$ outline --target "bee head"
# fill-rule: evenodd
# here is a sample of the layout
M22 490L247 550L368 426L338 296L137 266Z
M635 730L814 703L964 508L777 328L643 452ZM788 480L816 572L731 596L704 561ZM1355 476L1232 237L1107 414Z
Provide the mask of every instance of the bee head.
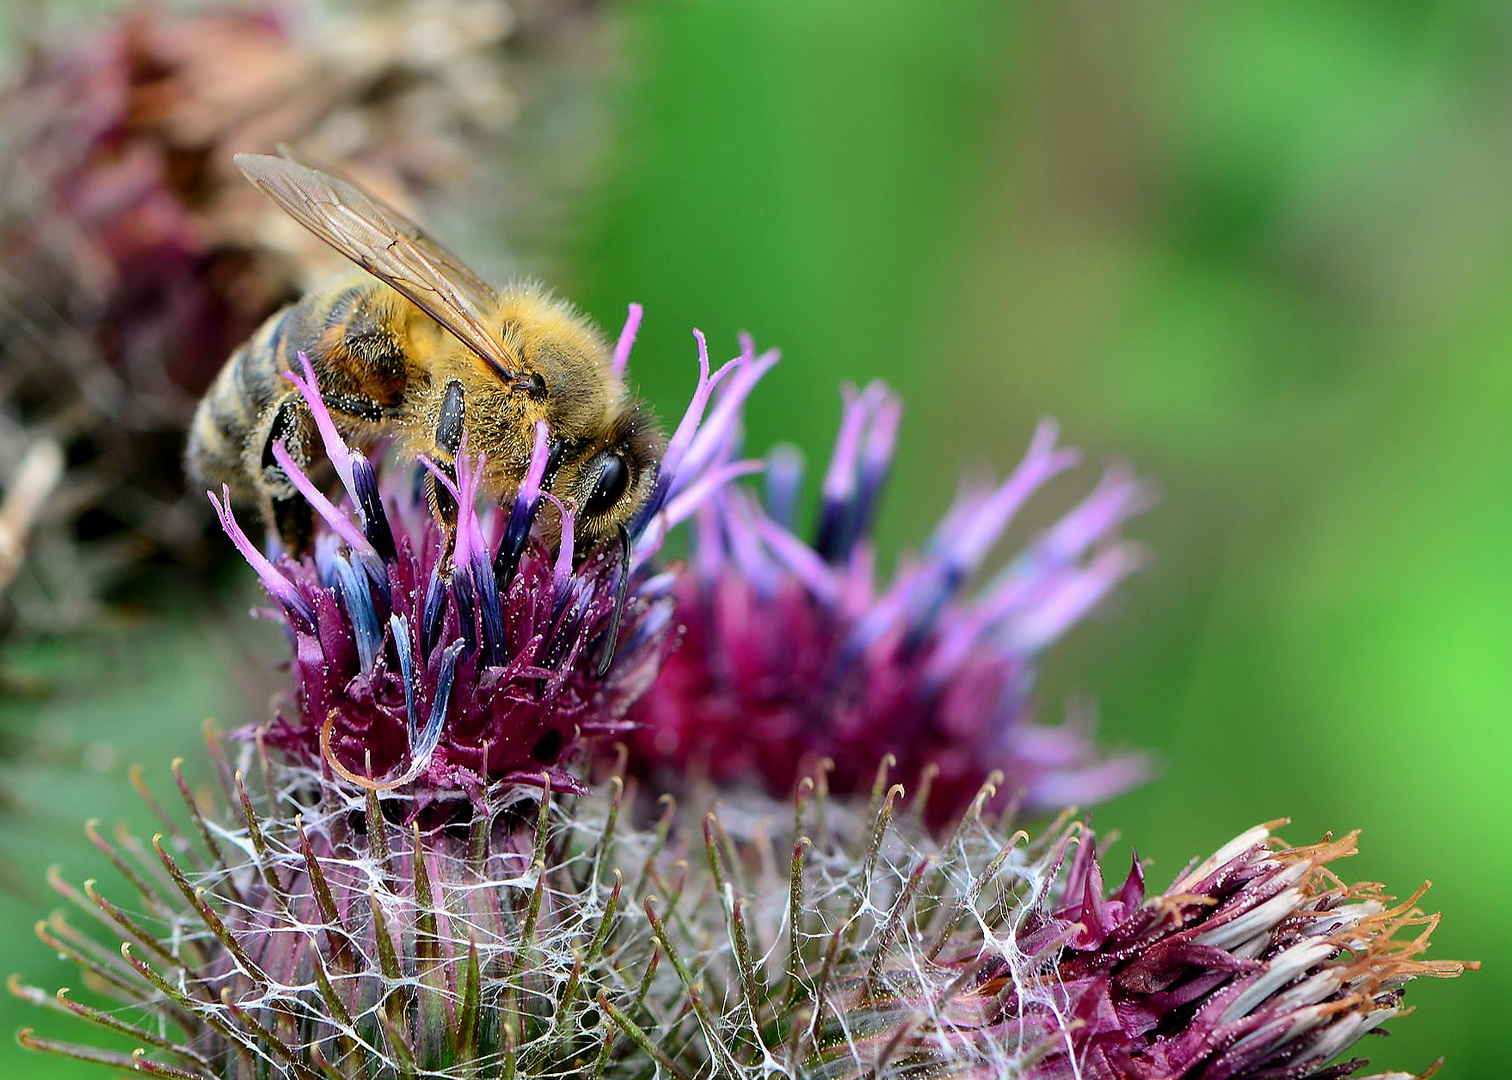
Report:
M662 445L660 433L645 407L630 398L610 363L608 346L595 326L571 306L531 283L516 283L500 293L497 317L501 342L518 367L508 391L519 431L528 434L539 420L547 424L552 450L542 486L574 508L577 543L582 549L612 538L619 527L628 526L651 495Z
M588 438L554 438L543 486L574 507L577 543L580 548L591 547L614 536L619 527L628 527L651 496L663 447L662 435L646 409L638 402L616 411L601 431Z

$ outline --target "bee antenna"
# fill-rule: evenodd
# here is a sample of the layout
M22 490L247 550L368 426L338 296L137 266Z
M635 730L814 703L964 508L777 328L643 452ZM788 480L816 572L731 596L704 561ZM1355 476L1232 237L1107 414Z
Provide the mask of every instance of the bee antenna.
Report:
M631 571L631 540L629 532L624 525L618 525L617 532L621 547L620 575L616 589L615 602L607 635L607 644L599 661L596 675L601 678L607 674L612 664L616 650L618 633L624 608L627 601Z

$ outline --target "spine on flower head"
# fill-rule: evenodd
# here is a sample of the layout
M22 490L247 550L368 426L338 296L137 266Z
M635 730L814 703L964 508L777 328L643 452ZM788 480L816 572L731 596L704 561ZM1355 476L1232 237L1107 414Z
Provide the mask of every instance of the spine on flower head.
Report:
M1152 893L1136 856L1126 880L1109 888L1092 830L1065 815L1034 837L991 813L992 786L982 788L947 837L930 836L924 796L907 808L884 760L866 800L834 798L823 769L799 783L794 801L743 798L709 811L663 798L659 820L616 777L577 798L479 804L466 830L407 818L413 793L368 791L355 801L320 775L244 746L245 777L211 739L225 802L216 810L174 771L187 815L183 824L137 783L165 832L153 842L151 875L134 868L140 845L89 834L134 893L128 902L90 881L81 893L56 873L51 881L66 901L121 935L124 961L58 915L37 927L45 944L77 964L113 1005L103 1010L12 981L17 995L133 1040L133 1055L21 1033L27 1047L178 1080L247 1080L344 1074L486 1080L502 1076L582 1075L627 1080L647 1075L968 1080L1341 1080L1365 1067L1360 1059L1333 1063L1365 1034L1405 1014L1403 992L1415 977L1453 977L1470 965L1424 958L1436 918L1372 885L1344 885L1331 866L1354 851L1355 835L1292 848L1263 826L1248 831Z
M541 485L549 458L548 431L544 421L538 423L535 431L532 457L523 482L514 496L495 564L495 575L505 586L512 580L527 542L542 496Z

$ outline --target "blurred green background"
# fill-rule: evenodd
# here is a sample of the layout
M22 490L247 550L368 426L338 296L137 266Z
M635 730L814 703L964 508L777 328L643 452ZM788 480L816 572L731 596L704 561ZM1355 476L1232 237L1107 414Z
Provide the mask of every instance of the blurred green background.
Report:
M609 93L619 146L563 242L568 291L611 326L631 299L648 308L633 371L666 414L686 399L695 324L726 354L743 328L786 354L751 409L752 445L790 439L816 458L828 450L842 379L886 378L908 401L899 468L882 523L888 551L923 537L967 466L1011 467L1039 415L1055 415L1092 464L1060 489L1067 501L1091 483L1099 462L1126 458L1160 487L1161 504L1129 528L1153 553L1151 567L1051 658L1041 688L1047 711L1090 692L1107 742L1157 753L1158 779L1095 813L1154 862L1157 881L1252 823L1289 815L1291 839L1363 827L1363 854L1339 870L1407 893L1431 876L1428 906L1446 911L1434 954L1487 962L1458 982L1413 984L1414 1015L1362 1048L1378 1067L1417 1070L1446 1055L1445 1079L1503 1075L1512 938L1504 913L1512 865L1499 850L1511 820L1512 688L1512 10L1500 3L1014 4L996 0L689 0L622 4L615 15L626 60ZM6 729L40 728L59 761L87 746L84 763L12 769L7 783L22 801L0 840L9 875L26 882L61 858L77 881L103 868L75 832L83 816L127 813L123 764L139 759L164 780L169 755L192 752L200 717L253 718L266 692L239 650L270 657L268 626L245 626L231 600L11 654L11 669L53 680L52 696L7 707ZM47 986L66 976L29 934L44 899L0 895L2 965ZM0 1045L0 1077L89 1075ZM0 1029L46 1019L10 1000L0 1004Z

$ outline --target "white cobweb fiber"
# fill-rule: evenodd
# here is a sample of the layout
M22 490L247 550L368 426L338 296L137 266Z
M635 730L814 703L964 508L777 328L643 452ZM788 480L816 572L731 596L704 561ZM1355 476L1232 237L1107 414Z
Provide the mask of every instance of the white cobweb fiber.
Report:
M195 827L162 837L163 859L136 845L137 902L117 907L132 955L109 966L123 1005L106 1016L154 1038L149 1061L209 1080L321 1076L476 1078L518 1075L541 1077L813 1077L961 1075L1029 1060L1059 1023L1060 997L1015 945L1025 914L1044 901L1063 845L1005 836L975 814L947 841L934 842L912 814L896 814L891 795L868 808L810 797L795 823L794 806L758 797L725 800L716 816L622 794L617 780L581 797L541 800L534 789L519 789L481 813L452 806L419 807L399 795L337 788L318 774L247 755L264 789L250 795L239 774L225 776L231 809L196 817ZM1019 1011L1043 1018L1028 1027L987 1024L981 977L1015 989ZM792 933L794 835L802 835L796 935Z

